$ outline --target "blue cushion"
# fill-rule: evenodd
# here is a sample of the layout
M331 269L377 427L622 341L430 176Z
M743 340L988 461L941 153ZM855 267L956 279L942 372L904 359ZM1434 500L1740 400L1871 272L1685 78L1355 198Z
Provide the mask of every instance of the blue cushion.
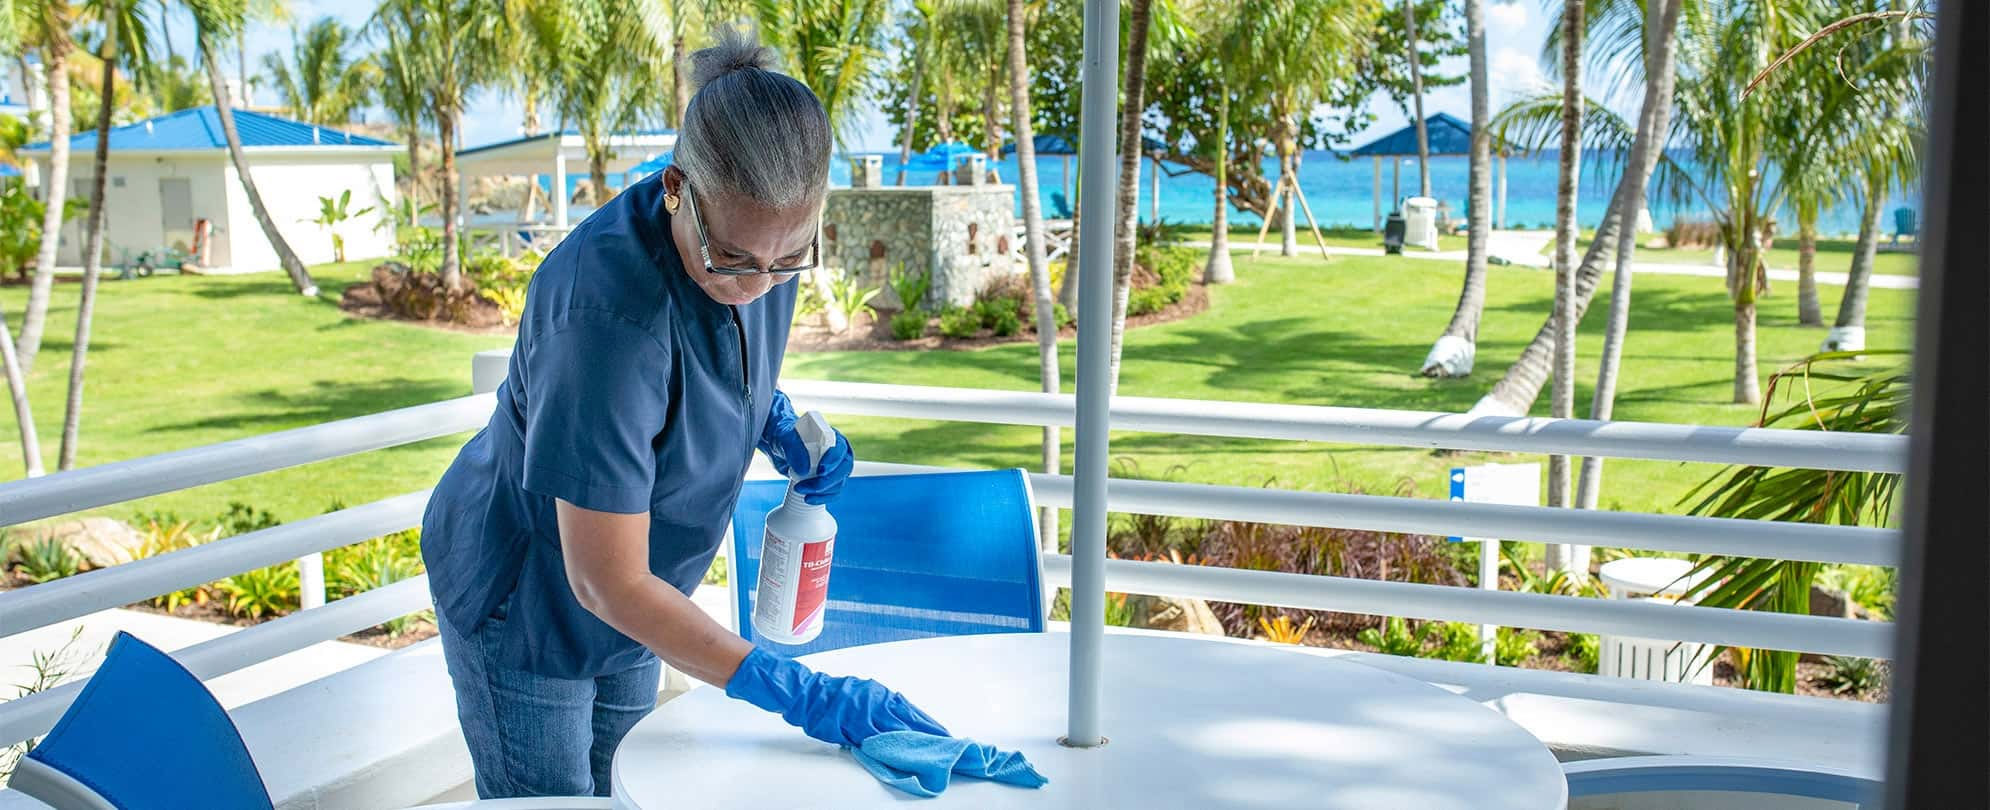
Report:
M260 776L230 717L202 683L170 656L122 631L113 640L105 660L52 730L28 756L79 781L119 808L194 806L216 810L268 810L273 806Z
M802 646L779 645L756 636L751 620L765 516L784 498L785 480L747 481L734 512L734 538L728 572L744 638L785 654L798 655L853 646L927 637L1043 630L1042 590L1032 501L1025 472L1020 469L953 473L853 477L829 510L838 523L825 627L818 638Z

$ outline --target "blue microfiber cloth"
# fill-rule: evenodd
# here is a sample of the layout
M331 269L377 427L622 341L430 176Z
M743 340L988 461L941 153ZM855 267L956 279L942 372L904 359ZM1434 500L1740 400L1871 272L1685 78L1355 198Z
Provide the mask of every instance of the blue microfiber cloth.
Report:
M928 798L939 796L948 786L951 775L958 774L1031 788L1041 787L1049 782L1018 752L1007 752L966 739L942 736L913 731L893 731L873 735L856 748L846 748L874 776L887 785L916 796Z

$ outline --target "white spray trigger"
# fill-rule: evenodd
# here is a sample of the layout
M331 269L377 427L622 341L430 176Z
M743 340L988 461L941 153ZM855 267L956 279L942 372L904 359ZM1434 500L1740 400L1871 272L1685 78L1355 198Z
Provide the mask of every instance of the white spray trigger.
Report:
M821 413L813 410L802 415L796 425L797 432L807 449L809 458L806 467L797 465L792 467L795 480L814 474L818 469L822 459L835 445L835 432Z

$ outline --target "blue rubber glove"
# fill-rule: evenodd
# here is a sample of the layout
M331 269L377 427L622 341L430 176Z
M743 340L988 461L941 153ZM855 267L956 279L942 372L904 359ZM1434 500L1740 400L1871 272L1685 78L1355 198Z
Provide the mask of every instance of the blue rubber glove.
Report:
M743 661L726 686L726 694L782 716L789 723L802 729L808 736L832 744L856 747L880 733L907 730L948 737L945 729L901 695L872 680L850 677L832 677L817 673L791 659L756 647Z
M792 479L796 477L793 468L795 464L806 464L809 457L808 451L796 428L798 417L785 393L775 390L770 412L757 447L766 454L778 472ZM850 443L840 431L835 431L836 444L826 452L814 469L803 474L794 489L810 504L821 505L833 501L840 493L854 466L854 456Z

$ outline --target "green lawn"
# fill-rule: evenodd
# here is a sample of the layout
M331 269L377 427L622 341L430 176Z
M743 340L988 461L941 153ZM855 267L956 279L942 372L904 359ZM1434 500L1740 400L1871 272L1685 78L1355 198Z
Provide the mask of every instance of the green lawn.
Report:
M1383 248L1382 236L1372 230L1356 227L1321 227L1321 235L1330 247ZM1248 250L1257 238L1258 226L1233 225L1230 230L1233 251ZM1211 239L1214 230L1204 225L1197 227L1185 227L1173 232L1177 240L1187 242L1206 242ZM1439 234L1439 250L1465 250L1467 240L1463 235ZM1279 232L1275 230L1265 235L1266 252L1276 252L1281 240ZM1298 232L1298 242L1302 249L1315 245L1311 231L1303 226Z
M471 354L511 341L346 317L331 302L364 266L318 267L324 299L302 300L278 274L225 278L171 277L104 284L96 322L80 461L89 466L467 394ZM1453 309L1461 269L1445 263L1385 258L1238 258L1238 284L1214 290L1209 313L1129 333L1121 392L1130 395L1461 411L1471 406L1538 327L1552 297L1552 277L1536 271L1492 267L1476 377L1459 381L1429 381L1411 374ZM1756 411L1730 404L1731 312L1719 279L1656 276L1639 279L1619 418L1724 425L1749 423ZM1403 449L1119 433L1112 454L1138 464L1138 474L1211 482L1333 490L1346 481L1380 492L1410 480L1425 497L1443 493L1445 468L1490 457ZM359 503L432 485L464 438L459 436L166 495L104 511L120 517L157 508L204 519L240 499L289 521L319 513L333 500ZM1033 343L971 351L795 354L788 359L791 377L1030 390L1037 386ZM957 465L1025 465L1036 455L1037 431L1027 428L848 417L838 421L866 459ZM1709 465L1620 461L1610 467L1602 504L1614 508L1675 511L1678 497L1713 470ZM31 386L46 459L56 458L76 286L64 284ZM1823 333L1794 326L1795 306L1780 290L1763 308L1760 349L1764 374L1813 350ZM1910 332L1912 293L1878 288L1872 292L1869 342L1876 347L1906 345ZM1579 409L1585 412L1604 322L1599 308L1582 330ZM9 409L0 421L0 480L19 476L16 430ZM15 326L26 290L8 286L0 294ZM1066 340L1063 357L1068 391L1073 345Z
M225 277L165 276L101 285L94 321L78 462L85 467L469 394L470 357L476 351L510 344L509 338L465 335L407 325L348 318L334 305L341 291L373 264L356 262L313 268L324 297L314 300L297 296L281 273ZM431 486L466 436L458 436L212 485L104 510L119 517L156 509L204 519L224 510L230 500L244 500L287 521L318 514L335 499L354 504ZM29 384L45 462L52 470L57 458L79 286L58 283L48 334ZM20 477L20 455L14 412L7 407L0 432L0 480ZM14 285L0 290L11 328L18 329L27 290Z
M1711 265L1713 261L1713 249L1681 249L1644 247L1641 243L1636 255L1637 261L1666 264ZM1854 239L1820 239L1817 244L1816 267L1819 271L1848 272L1856 244ZM1915 275L1918 271L1918 256L1904 242L1901 250L1886 250L1886 241L1882 238L1880 251L1875 254L1873 270L1876 274L1897 275ZM1771 268L1795 270L1799 264L1797 240L1793 238L1776 239L1765 259ZM1581 241L1585 248L1594 235L1593 229L1586 229ZM1552 242L1542 248L1542 255L1551 255L1554 247ZM1828 296L1827 305L1835 306L1835 296Z

